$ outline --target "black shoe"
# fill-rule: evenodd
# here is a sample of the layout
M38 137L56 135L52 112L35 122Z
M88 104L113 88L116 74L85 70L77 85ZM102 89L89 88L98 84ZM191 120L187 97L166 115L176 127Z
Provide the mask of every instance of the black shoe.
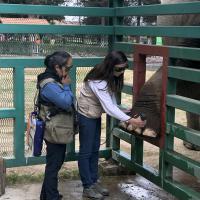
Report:
M46 200L46 197L42 196L40 196L40 200ZM62 194L59 194L59 200L62 200L63 196Z
M40 196L40 200L46 200L46 197L42 196Z

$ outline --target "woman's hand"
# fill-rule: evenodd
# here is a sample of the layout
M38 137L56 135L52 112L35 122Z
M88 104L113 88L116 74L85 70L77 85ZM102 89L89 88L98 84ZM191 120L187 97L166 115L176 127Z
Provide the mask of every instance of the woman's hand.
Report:
M71 83L71 79L69 75L67 74L61 78L63 79L61 80L62 84L70 84Z
M132 118L128 120L128 124L133 126L134 127L139 128L143 128L146 124L146 120L142 120L140 116L136 118Z

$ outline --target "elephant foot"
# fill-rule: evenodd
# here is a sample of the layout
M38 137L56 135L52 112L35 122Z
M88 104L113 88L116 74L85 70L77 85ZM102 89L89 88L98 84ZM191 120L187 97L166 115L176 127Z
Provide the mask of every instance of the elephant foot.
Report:
M128 128L126 123L121 121L122 122L119 122L118 126L123 129L126 130Z
M200 146L195 145L191 143L187 142L184 141L183 143L186 148L190 150L200 151Z
M156 138L158 134L153 130L149 128L146 128L143 132L143 129L142 128L138 128L131 125L126 126L128 125L127 124L123 122L120 122L119 125L119 127L129 132L133 132L139 135L148 136L146 137Z
M126 126L128 125L124 122L120 122L119 125L119 127L129 132L133 132L133 131L138 134L142 134L142 129L140 128L138 128L132 125L131 125Z
M154 138L156 138L158 134L153 130L149 128L147 128L143 131L142 135Z

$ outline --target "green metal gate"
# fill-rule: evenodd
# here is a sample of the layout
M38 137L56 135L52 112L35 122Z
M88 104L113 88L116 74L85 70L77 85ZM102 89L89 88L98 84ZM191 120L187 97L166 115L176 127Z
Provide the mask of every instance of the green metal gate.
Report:
M174 181L172 173L172 167L174 166L200 179L200 163L190 159L174 151L173 146L175 137L185 140L198 145L200 144L199 132L174 123L175 107L193 113L200 114L200 102L196 100L190 99L176 95L176 81L179 79L200 83L200 71L184 68L179 68L172 66L168 66L168 90L166 100L167 117L166 122L166 131L164 147L160 148L159 170L151 169L143 163L143 146L144 140L138 137L123 131L117 127L117 121L107 116L106 121L106 142L105 149L100 150L100 156L106 158L112 158L140 174L154 183L168 191L182 200L187 199L200 199L200 194L192 189ZM17 5L0 4L0 14L25 14L67 16L89 16L108 17L110 24L106 26L102 25L67 26L57 25L30 25L0 24L0 33L12 33L19 34L23 33L40 34L55 34L104 35L108 36L108 46L106 50L115 49L121 50L131 55L134 51L132 43L124 42L123 36L161 36L195 38L199 38L200 34L200 26L188 26L184 27L178 26L161 27L157 26L137 27L123 25L123 18L127 16L149 16L183 14L199 14L200 8L200 2L187 3L164 5L157 5L133 7L123 7L123 1L117 0L115 1L110 1L109 8L94 8L88 7L80 8L49 6ZM7 136L3 143L13 142L13 146L9 149L5 146L0 152L6 160L7 167L41 164L45 162L44 156L37 158L26 155L24 137L25 136L26 124L25 116L27 113L25 98L27 94L27 87L32 88L32 97L34 92L35 80L30 77L34 69L38 74L43 66L43 57L1 57L0 60L1 86L0 117L1 135ZM74 68L72 72L72 79L76 80L72 86L74 94L78 91L80 86L77 80L81 80L88 69L101 61L102 57L85 57L83 58L74 58ZM176 47L168 47L168 53L170 58L181 58L195 60L200 60L200 51L198 48ZM69 154L66 161L70 161L77 160L78 153L75 148L75 141L68 146ZM123 140L131 144L131 154L129 155L120 150L120 140ZM125 85L122 92L132 95L133 88L129 85ZM130 58L130 66L133 65L132 58ZM86 69L83 74L82 68ZM29 98L30 102L33 99Z

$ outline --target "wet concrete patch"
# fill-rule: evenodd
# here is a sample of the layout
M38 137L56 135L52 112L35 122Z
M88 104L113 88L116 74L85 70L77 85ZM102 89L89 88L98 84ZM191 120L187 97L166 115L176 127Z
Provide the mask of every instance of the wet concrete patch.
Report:
M126 177L119 176L121 177L106 177L102 179L102 184L110 190L110 196L105 198L105 200L175 200L175 197L164 191L158 187L142 177L138 176L132 176ZM0 198L0 200L39 200L39 195L41 187L41 184L31 184L29 185L19 185L11 187L6 187L6 194ZM86 198L82 198L82 188L80 180L66 180L59 183L59 191L63 194L64 198L63 200L86 200Z

